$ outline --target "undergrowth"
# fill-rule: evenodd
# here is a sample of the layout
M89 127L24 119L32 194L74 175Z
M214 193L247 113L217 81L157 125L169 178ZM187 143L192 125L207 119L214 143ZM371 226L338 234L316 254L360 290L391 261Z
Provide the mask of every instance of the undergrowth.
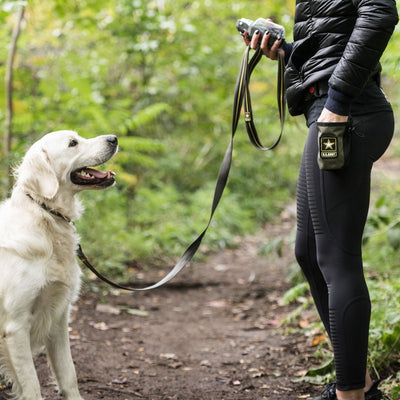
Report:
M126 266L134 261L145 268L149 265L171 265L206 226L209 219L217 174L229 138L227 134L221 141L212 161L198 168L194 162L192 166L186 166L187 158L178 159L174 151L161 153L158 163L148 163L141 171L133 185L117 172L117 185L105 191L82 193L81 197L86 209L81 221L77 223L83 249L102 271L121 279L127 270ZM274 217L294 195L300 154L284 141L277 151L263 153L253 148L242 133L235 142L233 162L227 186L196 259L211 251L236 246L238 237L254 232L267 221ZM286 129L288 137L296 127L288 124ZM207 157L196 152L192 158ZM297 133L297 141L302 141L302 136ZM124 157L124 153L115 156Z

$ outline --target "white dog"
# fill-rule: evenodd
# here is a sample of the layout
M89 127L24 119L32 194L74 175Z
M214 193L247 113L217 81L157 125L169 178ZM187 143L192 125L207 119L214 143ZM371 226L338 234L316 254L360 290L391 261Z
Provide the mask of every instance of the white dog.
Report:
M16 183L10 198L0 205L0 372L13 382L13 393L18 400L42 400L38 378L34 367L33 354L45 347L53 371L61 393L69 400L82 400L78 390L76 374L70 351L68 329L69 307L78 297L81 272L76 260L78 237L72 221L80 216L82 207L75 195L85 189L99 189L111 186L114 182L114 172L107 173L88 168L100 165L110 159L117 151L118 145L116 136L101 136L87 140L70 131L58 131L46 135L30 148L16 171Z

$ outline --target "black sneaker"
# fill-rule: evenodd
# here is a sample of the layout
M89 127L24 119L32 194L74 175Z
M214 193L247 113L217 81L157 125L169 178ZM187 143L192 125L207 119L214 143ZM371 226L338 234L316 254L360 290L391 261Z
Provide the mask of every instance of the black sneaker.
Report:
M384 400L384 398L383 394L378 388L378 386L380 382L380 380L376 380L373 384L369 391L365 393L365 399L368 400Z
M325 385L321 393L321 396L313 399L311 400L335 400L337 399L336 392L336 382L335 382Z
M336 391L336 382L334 382L329 384L325 385L321 393L321 396L313 399L314 400L337 400ZM378 386L380 382L380 380L378 380L374 382L371 388L365 394L365 400L384 400L383 394L382 393L378 388Z

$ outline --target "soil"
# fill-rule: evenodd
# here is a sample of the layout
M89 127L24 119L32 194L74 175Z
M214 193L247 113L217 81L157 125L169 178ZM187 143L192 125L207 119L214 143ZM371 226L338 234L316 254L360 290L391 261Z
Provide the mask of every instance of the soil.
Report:
M93 282L84 284L81 297L73 309L70 332L71 346L82 396L86 400L104 399L195 400L267 399L272 400L305 399L320 392L320 387L294 381L314 364L312 340L300 333L291 333L279 323L292 311L294 306L283 305L281 299L290 286L285 277L288 265L293 263L292 251L285 240L281 257L271 254L263 256L259 254L259 247L279 237L288 237L294 221L287 221L278 226L269 226L257 237L244 239L235 249L208 256L206 262L194 262L170 283L156 290L132 294L125 292L94 292L89 289ZM62 399L57 395L44 354L36 360L44 398L54 400ZM143 286L158 280L164 272L154 268L147 271L135 271L133 284ZM0 391L0 400L5 399L9 390Z

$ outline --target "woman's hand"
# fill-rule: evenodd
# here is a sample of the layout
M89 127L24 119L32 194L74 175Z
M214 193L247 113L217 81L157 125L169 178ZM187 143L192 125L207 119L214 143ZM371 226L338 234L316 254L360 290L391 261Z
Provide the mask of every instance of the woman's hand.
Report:
M321 113L320 117L319 117L317 122L339 123L343 122L347 122L349 117L348 116L344 116L337 114L334 113L325 108L324 108Z
M247 31L245 31L243 35L244 42L248 45L255 50L260 47L264 55L272 60L277 60L278 56L278 51L284 58L285 54L283 49L279 48L282 43L282 39L276 40L272 46L268 49L268 41L270 37L271 33L264 34L259 45L260 36L259 32L254 34L250 42L247 37Z

